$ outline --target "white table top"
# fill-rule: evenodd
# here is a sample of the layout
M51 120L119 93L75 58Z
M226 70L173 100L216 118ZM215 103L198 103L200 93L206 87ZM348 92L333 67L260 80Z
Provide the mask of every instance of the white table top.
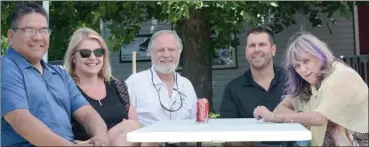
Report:
M294 123L271 123L255 120L257 119L238 118L240 119L210 119L208 123L198 123L194 120L171 120L161 121L134 131L127 134L127 141L130 142L224 142L247 141L304 141L311 140L311 132L300 124Z

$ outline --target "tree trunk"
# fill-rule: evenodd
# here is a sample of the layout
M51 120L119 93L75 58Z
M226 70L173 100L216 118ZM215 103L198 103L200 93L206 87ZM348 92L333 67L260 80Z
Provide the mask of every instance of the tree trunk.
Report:
M189 79L192 83L196 92L198 98L207 98L209 102L209 110L213 112L212 103L212 64L211 59L212 57L210 53L211 46L210 44L211 40L211 36L210 27L208 21L207 22L208 12L204 9L200 9L195 11L193 16L189 19L184 21L184 23L181 29L181 34L183 41L184 46L183 53L183 69L182 74Z

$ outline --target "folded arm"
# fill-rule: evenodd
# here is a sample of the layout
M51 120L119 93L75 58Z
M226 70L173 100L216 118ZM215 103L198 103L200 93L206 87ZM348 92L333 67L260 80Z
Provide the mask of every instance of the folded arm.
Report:
M283 114L276 114L275 116L278 121L283 122L290 122L299 123L303 125L308 127L311 126L321 126L327 123L328 121L328 119L324 116L316 112L312 112L314 111L310 112L302 112L293 114L289 113Z
M294 111L293 102L292 98L290 96L286 96L277 106L274 110L273 113L276 114L286 114L284 113L290 114L294 114L298 113Z
M3 67L1 81L2 79L1 88L2 91L1 96L1 115L9 125L13 128L15 132L21 136L31 144L37 146L73 146L73 143L55 133L51 130L42 122L37 118L29 111L29 107L25 84L23 83L22 74L17 68L16 70L16 65L12 65L8 63L4 63ZM6 68L8 70L3 70Z
M130 105L128 115L128 119L129 119L133 120L138 121L138 118L137 113L135 109L132 105Z
M83 126L90 137L96 136L107 135L107 127L104 121L98 113L89 105L84 105L73 113L73 117Z
M32 115L28 110L24 109L18 109L13 111L12 111L5 115L5 119L12 127L18 134L27 140L33 145L38 146L73 146L73 143L58 135L52 131L44 124Z
M283 99L281 103L275 108L273 112L278 122L290 122L299 123L305 126L319 126L323 125L328 121L326 117L316 112L303 112L297 113L299 112L294 111L293 103L293 99L291 97L287 96L287 97Z

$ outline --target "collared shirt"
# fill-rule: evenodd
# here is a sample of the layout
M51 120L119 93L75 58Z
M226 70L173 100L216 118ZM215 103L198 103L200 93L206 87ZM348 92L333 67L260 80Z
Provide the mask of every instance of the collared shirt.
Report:
M20 54L10 47L6 54L2 57L1 94L1 115L2 119L1 132L2 146L7 146L30 145L30 143L18 134L15 131L9 123L3 117L13 110L20 109L24 109L29 110L31 114L48 127L51 131L72 142L74 138L71 127L71 119L72 113L88 103L84 97L80 93L72 79L66 71L56 66L50 65L41 60L41 63L43 67L43 75ZM34 135L38 135L36 131Z
M160 120L179 119L192 119L196 118L196 109L197 97L194 89L191 82L186 78L181 76L177 73L173 74L175 78L174 89L170 98L168 94L168 90L166 85L158 76L154 68L152 66L150 69L131 75L126 81L130 97L130 101L136 110L140 123L144 125L148 125ZM175 110L180 108L177 112L170 112L162 108L161 104L165 107L169 109ZM180 109L181 102L181 98L183 103L182 107ZM159 98L158 93L160 96Z
M224 93L222 102L220 108L220 118L254 118L253 113L254 109L258 106L264 105L266 107L272 112L276 106L281 102L281 98L283 94L284 87L285 87L283 82L284 78L283 69L273 66L275 75L271 82L270 87L267 91L254 81L251 74L250 70L246 71L244 74L233 80L226 86Z

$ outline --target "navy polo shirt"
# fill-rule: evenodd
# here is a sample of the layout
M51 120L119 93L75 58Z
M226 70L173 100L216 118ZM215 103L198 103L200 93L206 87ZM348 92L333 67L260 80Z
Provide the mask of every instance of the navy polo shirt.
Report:
M70 141L74 141L74 136L71 127L71 121L72 113L88 103L78 90L74 82L67 72L58 66L50 65L41 60L41 63L43 67L43 75L21 55L13 49L9 48L6 54L2 58L1 81L1 119L2 123L1 128L1 138L2 146L8 146L31 145L28 141L15 132L11 125L4 119L5 114L17 109L24 109L29 110L31 114L46 125L52 131Z
M285 87L284 82L285 76L282 68L273 65L274 73L275 75L272 81L268 90L265 90L263 87L256 83L252 77L251 70L246 71L244 74L233 80L226 86L224 93L222 102L220 108L220 118L254 118L253 112L256 107L263 105L271 111L273 111L276 107L282 100L283 92ZM288 142L261 142L261 146L279 146L281 145L292 144Z
M276 106L281 102L281 98L284 93L283 91L285 87L284 82L285 76L282 68L280 68L274 65L273 67L275 76L271 82L270 86L268 90L266 90L254 81L252 77L250 69L248 70L242 75L231 81L226 87L223 95L223 99L220 108L220 118L253 118L253 112L256 107L263 105L271 111L273 111Z

